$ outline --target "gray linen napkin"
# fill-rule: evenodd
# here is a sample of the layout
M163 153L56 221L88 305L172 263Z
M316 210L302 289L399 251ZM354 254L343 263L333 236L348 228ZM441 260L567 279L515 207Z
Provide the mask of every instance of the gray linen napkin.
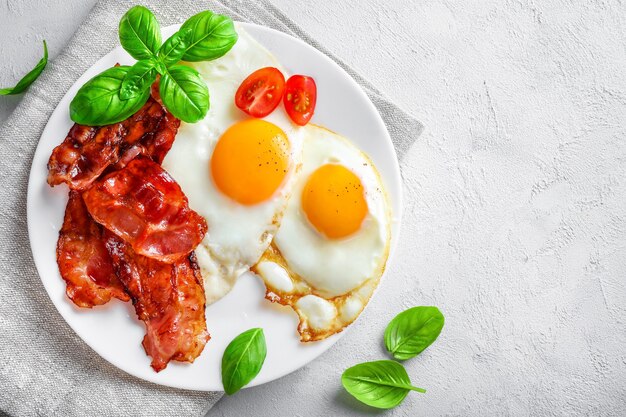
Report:
M172 389L145 382L126 374L106 362L81 341L58 314L43 288L32 260L26 225L26 193L29 170L36 145L52 111L74 81L98 59L118 44L117 25L123 13L134 5L134 1L103 0L96 5L64 51L52 62L26 94L16 110L0 129L0 246L0 352L0 413L15 416L169 416L175 415L203 416L223 394L215 392L207 393ZM173 1L161 0L149 0L141 2L154 11L163 26L180 22L198 11L208 9L228 15L237 20L258 23L301 38L335 60L360 83L380 112L387 125L399 156L403 155L423 130L420 123L381 95L379 91L361 76L310 37L278 9L266 0Z

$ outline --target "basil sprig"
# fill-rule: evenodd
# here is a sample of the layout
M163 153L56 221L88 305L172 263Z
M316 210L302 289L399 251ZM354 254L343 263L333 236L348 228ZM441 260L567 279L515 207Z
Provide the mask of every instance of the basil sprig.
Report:
M379 361L367 362L359 364L345 370L341 377L342 383L345 389L358 400L373 407L384 409L392 408L400 404L405 398L411 390L422 393L427 392L424 389L413 386L407 373L403 366L394 361L388 360L381 360Z
M134 6L122 17L119 27L119 36L122 47L138 62L131 67L122 66L112 68L101 73L84 84L70 104L70 116L74 122L85 125L98 126L119 122L131 116L146 102L150 94L150 88L160 73L159 90L164 105L176 117L188 123L194 123L204 118L209 108L209 93L206 84L198 72L189 67L179 64L180 60L191 61L207 61L221 57L231 49L238 39L232 20L228 17L204 11L192 16L182 25L180 30L162 43L160 26L156 18L150 10L142 6Z
M399 314L390 322L385 331L384 336L385 346L395 359L400 360L407 360L419 354L434 342L442 331L445 321L444 317L437 307L427 306L420 306L411 308Z
M44 39L43 43L44 47L44 56L31 71L24 76L14 87L4 88L0 88L0 95L14 95L19 94L26 90L39 76L42 72L46 66L48 61L48 51L46 42Z
M222 359L222 382L226 393L230 395L234 394L256 377L260 371L266 357L266 344L264 334L262 328L253 328L242 333L235 338L226 348Z

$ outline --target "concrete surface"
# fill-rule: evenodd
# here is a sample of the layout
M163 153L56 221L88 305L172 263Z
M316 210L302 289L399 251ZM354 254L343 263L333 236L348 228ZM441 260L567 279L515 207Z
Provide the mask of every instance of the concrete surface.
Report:
M277 5L332 50L359 69L391 97L415 113L426 126L426 132L406 157L403 169L406 186L405 222L396 264L364 317L332 350L302 370L280 380L221 400L209 416L311 416L380 414L353 401L340 389L340 372L355 362L384 358L381 338L385 325L400 310L415 305L438 305L446 316L446 326L439 340L419 357L405 363L413 382L428 389L427 395L411 393L402 406L382 414L393 416L503 416L507 415L558 416L588 415L617 416L626 414L626 6L620 1L451 0L408 2L403 0L331 1L301 2L277 0ZM38 40L45 36L54 58L95 0L59 2L0 0L0 85L9 85L38 60L42 51ZM0 121L6 118L18 99L0 97Z

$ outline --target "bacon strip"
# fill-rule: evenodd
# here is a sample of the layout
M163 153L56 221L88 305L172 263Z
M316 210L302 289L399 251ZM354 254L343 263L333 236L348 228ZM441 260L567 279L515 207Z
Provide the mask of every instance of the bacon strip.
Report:
M160 165L172 146L181 123L179 119L178 119L170 113L166 111L155 132L151 135L143 135L141 142L145 150L143 154L147 156Z
M199 356L210 337L207 329L205 315L205 297L200 272L193 252L188 256L173 264L167 264L136 254L129 245L110 232L105 232L106 245L117 271L119 277L132 299L138 318L146 324L146 333L142 343L147 354L152 357L151 367L157 372L163 370L171 360L187 362L192 362Z
M159 123L154 131L144 134L139 141L130 146L126 147L115 164L111 166L111 171L120 169L127 165L132 160L141 155L147 156L160 165L172 146L180 124L180 120L176 118L169 112L165 112L165 115L160 119Z
M88 187L103 171L106 167L116 160L120 145L125 135L124 125L120 123L99 128L84 126L76 124L71 128L65 140L54 149L48 163L48 183L52 186L67 182L71 189L78 190Z
M70 191L63 224L57 244L57 260L61 275L66 282L66 294L77 306L89 308L107 303L110 299L114 297L127 302L129 298L114 271L112 261L102 239L102 228L91 219L79 193L75 191Z
M53 186L66 182L71 189L80 190L88 188L109 166L117 164L116 169L121 168L136 156L142 154L151 158L160 163L171 147L179 126L180 122L153 98L149 98L145 105L131 117L119 123L100 127L92 127L75 124L70 130L64 141L53 150L48 163L48 183Z
M96 221L131 245L134 251L139 254L167 263L173 263L186 257L202 240L207 230L207 225L205 219L189 208L187 198L174 180L161 166L147 158L140 157L131 161L127 166L120 170L109 174L93 183L93 186L83 193L83 198L90 214Z

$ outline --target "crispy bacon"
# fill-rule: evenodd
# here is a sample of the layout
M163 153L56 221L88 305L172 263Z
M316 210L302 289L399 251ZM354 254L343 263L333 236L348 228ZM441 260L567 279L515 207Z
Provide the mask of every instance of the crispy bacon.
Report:
M105 234L106 246L110 254L119 277L132 299L138 318L146 324L146 333L142 343L147 354L152 357L151 367L157 372L165 368L170 360L192 362L199 356L210 337L207 329L205 315L205 297L201 276L193 253L173 264L167 264L136 254L129 245L107 230Z
M125 147L118 160L115 164L111 166L111 171L120 169L127 165L132 160L141 155L147 156L160 165L172 146L180 124L180 120L176 118L170 113L166 111L164 115L160 120L159 123L153 131L144 134L140 140L129 146ZM160 107L159 103L154 102L154 106Z
M136 253L167 263L173 263L187 256L202 240L207 230L207 225L205 219L189 208L187 198L172 177L156 163L146 158L140 157L133 160L121 170L113 172L94 182L92 187L83 192L83 198L90 214L96 221L129 243Z
M57 260L61 275L67 284L66 289L67 296L78 306L90 308L96 305L104 304L114 297L127 302L129 298L115 273L112 262L102 238L102 227L92 220L79 193L75 191L70 192L63 225L60 232L57 247Z
M135 148L139 148L140 152L131 151L131 153L141 154L150 158L160 164L171 147L180 124L180 120L176 118L164 108L161 104L151 97L145 107L145 111L136 113L130 120L128 128L128 133L122 155L130 149Z
M48 183L53 186L66 182L72 189L78 190L88 187L103 171L109 165L117 159L118 151L125 134L125 129L123 123L119 123L98 128L85 126L76 124L71 128L65 140L54 149L48 163Z
M100 127L91 127L74 124L64 141L54 149L48 163L48 183L52 186L66 182L72 190L86 190L109 166L116 165L116 169L121 168L134 157L140 154L147 156L160 163L171 147L180 123L180 121L167 112L155 99L149 98L145 105L131 117L119 123Z
M155 132L151 136L146 135L143 137L141 142L145 150L144 154L160 165L172 146L181 123L179 119L178 119L170 113L166 111L164 116L161 120Z

